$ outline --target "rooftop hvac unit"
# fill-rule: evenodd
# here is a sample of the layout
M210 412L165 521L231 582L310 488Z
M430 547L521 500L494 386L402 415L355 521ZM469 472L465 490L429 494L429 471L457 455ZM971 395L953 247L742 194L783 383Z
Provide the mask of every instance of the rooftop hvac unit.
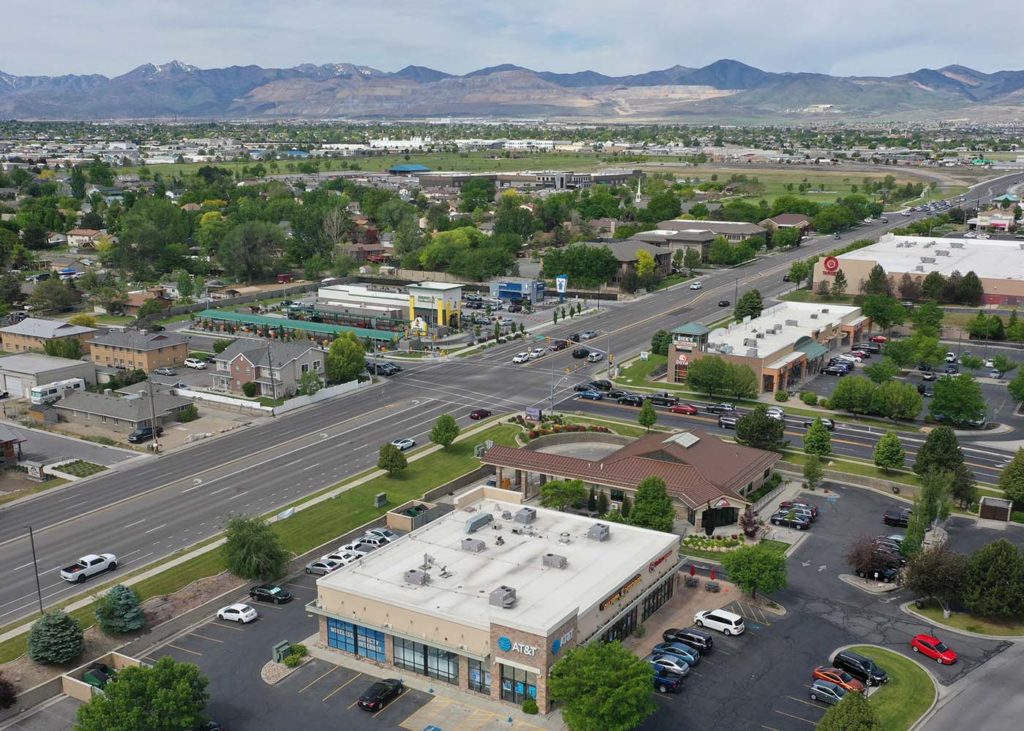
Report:
M799 324L797 320L786 320L785 323L786 326L791 326L795 327Z
M430 580L430 577L428 573L419 569L410 569L405 572L404 577L405 582L412 585L420 586L424 586L428 584Z
M759 332L757 333L756 334L756 339L762 339L765 337L765 333Z
M536 518L536 508L524 507L516 511L514 518L515 522L527 525L532 524Z
M587 530L587 537L593 540L600 541L605 541L609 539L610 535L610 530L608 525L603 523L595 523Z
M829 313L830 309L826 307L821 309L821 313L825 314Z
M758 348L748 348L745 357L758 358Z
M497 588L490 593L489 600L490 605L505 609L512 608L516 602L516 589L503 585Z
M935 257L920 257L922 263L935 263L936 260Z
M513 516L512 512L508 510L504 510L501 514L501 518L504 520L512 520Z
M543 566L562 569L567 567L567 558L561 555L550 553L548 553L543 556Z
M959 249L963 249L964 248L964 244L961 240L956 242L951 242L950 244L951 248ZM1024 248L1024 245L1021 245L1021 248Z
M948 256L950 255L950 251L946 250L936 250L935 252L936 256Z
M744 347L749 347L756 346L756 338L746 338L743 342Z
M915 271L918 271L923 272L924 270L924 266L922 265L919 265L915 266Z
M471 517L466 521L465 530L467 534L471 534L488 524L494 519L491 513L481 513Z
M726 354L731 354L734 350L733 346L727 344L720 346L719 352Z
M818 319L819 317L818 313L812 313L810 316L811 319Z
M483 540L474 538L467 537L462 539L461 546L462 550L473 553L479 553L485 550L486 545Z
M783 325L777 323L773 325L772 331L776 334L777 334L781 333L783 329Z

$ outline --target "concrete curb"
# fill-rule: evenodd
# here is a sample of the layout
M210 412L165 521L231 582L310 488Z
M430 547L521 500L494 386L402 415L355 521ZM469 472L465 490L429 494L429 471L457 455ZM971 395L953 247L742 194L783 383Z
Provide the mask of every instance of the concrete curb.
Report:
M899 607L900 611L921 621L929 625L943 629L945 631L967 637L981 638L995 641L1020 642L1024 642L1024 634L1020 635L993 635L974 632L968 630L957 628L939 621L930 618L920 614L912 609L913 601L903 602Z
M867 579L863 579L854 575L840 573L838 579L860 590L873 595L880 595L894 592L901 588L895 581L890 583L880 582L874 582L877 586L866 585Z

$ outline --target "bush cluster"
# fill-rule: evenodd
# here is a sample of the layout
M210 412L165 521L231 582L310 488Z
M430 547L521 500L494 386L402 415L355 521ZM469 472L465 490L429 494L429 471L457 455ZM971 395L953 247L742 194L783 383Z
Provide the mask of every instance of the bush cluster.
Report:
M612 433L608 427L594 425L572 424L555 424L551 426L542 426L538 428L531 429L528 434L529 438L532 439L552 434L582 432Z

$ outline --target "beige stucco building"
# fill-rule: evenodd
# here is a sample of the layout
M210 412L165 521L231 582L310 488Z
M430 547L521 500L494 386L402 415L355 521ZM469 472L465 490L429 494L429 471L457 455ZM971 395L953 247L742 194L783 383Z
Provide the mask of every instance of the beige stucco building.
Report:
M572 647L593 641L623 638L673 596L680 536L619 524L604 524L589 518L520 504L517 493L481 486L457 500L455 510L317 581L317 598L306 609L320 618L320 643L334 651L351 654L376 665L428 676L470 692L518 705L533 697L543 713L550 709L546 680L552 665Z
M675 382L684 382L691 363L704 357L715 356L750 367L758 378L760 391L768 393L791 388L819 371L832 350L847 348L860 341L870 326L870 319L862 315L859 307L813 303L784 302L764 310L760 316L710 331L698 323L690 323L672 331L673 342L669 349L669 377Z
M5 352L43 352L47 343L71 339L76 339L80 342L83 353L89 353L89 342L98 331L94 328L76 325L63 321L38 318L26 318L20 322L0 329L0 344Z

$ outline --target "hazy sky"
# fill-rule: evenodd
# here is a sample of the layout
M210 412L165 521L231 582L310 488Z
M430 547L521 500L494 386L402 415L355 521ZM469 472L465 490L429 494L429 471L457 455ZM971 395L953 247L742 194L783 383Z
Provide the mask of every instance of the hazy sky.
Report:
M1007 0L996 0L976 5L948 0L498 0L275 0L1 0L0 17L4 30L0 53L0 71L16 74L102 73L113 77L146 62L161 63L176 59L205 68L248 64L285 67L305 63L352 62L392 72L412 63L458 74L498 63L513 63L538 70L567 71L590 69L616 76L675 65L700 66L720 58L733 58L770 71L812 71L843 75L888 75L956 63L987 71L1024 68L1024 49L1011 28L1020 22L1020 6Z

